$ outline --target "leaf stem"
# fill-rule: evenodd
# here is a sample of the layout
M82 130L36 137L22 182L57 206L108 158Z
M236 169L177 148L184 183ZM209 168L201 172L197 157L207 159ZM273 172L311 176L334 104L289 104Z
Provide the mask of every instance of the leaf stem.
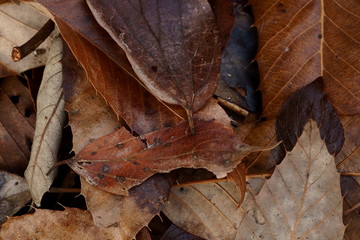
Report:
M21 46L17 46L12 49L12 60L16 62L22 59L28 55L32 52L43 42L44 42L47 37L51 34L55 27L55 24L50 18L45 24L34 36Z

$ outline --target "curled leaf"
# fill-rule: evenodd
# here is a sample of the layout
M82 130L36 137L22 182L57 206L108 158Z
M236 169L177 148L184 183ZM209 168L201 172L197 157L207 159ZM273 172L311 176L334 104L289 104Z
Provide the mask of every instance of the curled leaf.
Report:
M45 68L42 82L39 91L37 99L37 110L36 125L30 160L29 164L25 172L25 176L29 184L34 203L39 206L43 195L49 188L52 183L55 176L55 172L51 172L49 176L45 175L49 170L57 161L57 155L61 140L61 137L65 119L64 105L62 85L62 66L61 62L63 47L62 39L58 37L54 39L49 56L49 59Z

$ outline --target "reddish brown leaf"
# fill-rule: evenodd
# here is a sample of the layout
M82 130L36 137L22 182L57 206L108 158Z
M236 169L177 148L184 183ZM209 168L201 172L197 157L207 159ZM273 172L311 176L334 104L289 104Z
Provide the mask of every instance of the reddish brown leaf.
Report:
M244 163L239 163L233 171L228 174L228 178L233 181L236 185L238 189L240 194L240 199L238 203L240 207L244 199L247 186L246 181L246 168Z
M111 1L88 0L87 3L98 22L124 50L135 72L150 91L160 99L168 103L180 105L186 109L191 127L192 123L192 114L203 106L215 91L219 76L220 52L220 43L213 13L207 1L174 1L170 4L167 0L157 1L137 1L131 2L119 0Z
M302 0L293 2L288 0L282 1L271 0L267 1L252 0L248 2L251 4L255 20L254 24L259 32L259 50L256 59L259 64L261 83L260 88L263 94L263 114L268 118L275 118L280 111L282 105L291 94L310 83L319 76L323 76L327 93L336 110L343 115L357 114L360 109L360 87L359 80L360 62L358 57L360 53L360 35L357 27L360 23L358 15L360 8L358 1L354 0L322 1L313 1Z
M56 21L63 36L77 59L83 66L87 74L88 78L94 87L104 98L114 110L117 115L124 119L131 129L139 134L143 134L149 132L165 127L173 126L181 120L172 109L171 110L155 98L134 79L124 72L122 68L113 61L106 55L95 47L94 45L58 19Z
M127 194L127 190L132 187L139 184L152 175L158 172L168 172L174 169L183 167L196 168L205 168L213 172L219 177L224 177L229 172L240 162L242 156L248 152L263 149L256 147L251 147L244 144L235 137L231 129L220 123L214 120L210 121L199 120L195 118L195 125L196 135L190 133L186 122L183 122L173 128L167 128L141 136L141 139L133 136L124 128L110 135L103 137L89 145L68 163L72 169L82 176L90 183L106 191L118 194Z

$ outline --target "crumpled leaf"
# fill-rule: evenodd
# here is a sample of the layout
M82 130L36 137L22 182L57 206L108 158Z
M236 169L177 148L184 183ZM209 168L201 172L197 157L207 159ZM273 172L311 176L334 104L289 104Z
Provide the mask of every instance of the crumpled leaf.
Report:
M305 0L297 1L277 1L273 0L265 1L252 0L248 2L252 7L256 26L259 32L259 49L256 59L259 65L261 88L263 99L263 115L270 119L277 116L283 104L290 95L320 76L324 78L326 92L335 108L341 115L348 115L357 114L360 109L360 62L358 57L360 53L360 36L357 27L360 23L358 15L360 8L358 1L354 0L322 1L309 1Z
M91 215L89 211L73 208L65 208L65 211L58 211L43 209L36 209L35 213L10 218L1 228L0 237L5 240L10 239L43 239L50 240L67 239L88 240L111 239L120 239L116 228L101 228L94 225Z
M19 62L13 62L11 55L11 50L13 47L22 45L38 32L43 25L50 19L41 12L27 4L21 1L20 5L13 3L5 3L0 5L0 27L1 31L0 46L0 78L2 77L19 74L27 70L40 66L45 65L52 41L55 35L54 33L49 36L37 49L34 53L27 56Z
M90 83L83 68L78 63L66 45L64 45L62 62L63 66L63 84L65 105L65 109L68 113L69 119L69 125L71 126L73 138L73 151L77 153L93 141L98 138L111 133L119 129L121 125L121 121L118 121L117 117L110 107L95 90Z
M198 168L205 168L214 173L220 178L225 176L229 172L241 161L241 157L247 153L253 151L261 151L265 148L248 146L244 144L234 136L232 129L214 120L210 121L199 120L195 118L195 125L196 135L191 134L185 121L173 128L167 128L137 137L133 137L127 130L123 128L118 131L97 140L85 148L76 156L71 159L68 164L73 170L83 177L91 184L106 191L116 194L127 194L128 189L139 184L152 175L158 172L168 172L174 169L183 167Z
M165 201L166 201L170 191L171 185L168 181L164 181L166 177L159 175L155 175L147 180L139 186L135 187L129 191L129 196L121 196L105 192L91 185L81 178L81 192L85 197L88 209L91 211L95 225L101 227L109 227L111 226L119 228L119 231L123 240L129 239L130 240L134 239L136 235L143 227L147 226L151 219L162 210Z
M8 77L2 79L0 83L0 169L21 175L22 175L27 166L30 156L30 149L34 133L35 119L34 109L32 103L30 95L27 88L15 77Z
M0 225L7 220L6 216L11 216L21 209L24 205L32 199L30 194L28 185L25 178L0 170Z
M58 37L54 39L49 56L49 59L45 68L42 82L39 91L37 99L37 110L36 125L30 160L29 164L24 174L28 182L33 200L36 205L40 206L42 196L48 190L52 183L55 176L55 171L52 171L48 177L46 174L57 161L57 155L61 140L62 132L65 120L64 103L62 85L62 66L61 62L63 47L62 39Z
M166 1L129 2L120 0L107 2L95 0L87 0L88 5L97 21L124 50L135 72L150 92L167 103L181 105L187 112L190 124L192 123L192 114L203 106L215 91L219 75L220 53L220 43L213 13L207 1L177 1L170 4Z
M325 142L321 140L320 132L314 121L310 120L305 126L304 130L293 149L275 170L271 178L266 182L257 196L249 191L241 208L237 208L238 194L234 185L226 187L223 183L214 183L210 186L200 184L189 187L175 188L170 195L169 204L166 204L164 213L178 226L188 231L207 239L297 239L301 238L316 239L342 239L345 229L342 220L342 198L340 188L340 177L336 170L334 158L328 151Z

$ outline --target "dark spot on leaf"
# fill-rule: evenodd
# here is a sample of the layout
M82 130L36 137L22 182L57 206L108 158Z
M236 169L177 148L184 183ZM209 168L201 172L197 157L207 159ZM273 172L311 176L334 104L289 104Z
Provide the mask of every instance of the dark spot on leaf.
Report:
M168 147L172 145L172 143L168 143L164 144L164 146Z
M114 146L117 148L119 148L119 149L124 147L124 144L120 143L118 143Z
M115 175L114 180L119 183L122 183L127 179L123 176L116 176ZM122 189L125 190L125 188Z
M184 188L182 187L181 186L180 191L184 191Z
M11 96L9 97L12 102L12 103L17 104L19 101L19 96L14 95L16 96Z
M157 68L158 70L157 66L152 66L151 69L154 73L157 72Z
M135 165L139 166L141 164L135 161L131 162Z
M97 152L93 151L95 152L91 152L92 157L93 156L97 154Z
M320 39L322 38L322 34L318 34L317 36L319 40Z
M143 169L145 173L146 172L149 172L149 167L148 169L147 167Z
M46 121L48 118L48 116L45 116Z
M232 127L237 128L238 126L238 122L234 121L231 121L231 123Z
M97 177L100 179L102 179L106 176L102 174L101 174L97 174Z
M156 138L155 137L154 142L156 146L161 144L161 139L160 138Z
M261 122L266 121L267 121L267 118L265 117L264 117L260 118L260 120Z
M29 118L32 113L32 110L30 108L26 108L25 111L24 116L28 118L28 116Z
M32 143L32 138L31 138L27 136L25 138L26 145L27 145L29 150L31 151L32 145L33 141Z
M15 182L15 185L18 185L19 183L20 182Z
M105 164L104 166L103 164L102 171L104 173L106 173L110 171L110 167L109 166Z

